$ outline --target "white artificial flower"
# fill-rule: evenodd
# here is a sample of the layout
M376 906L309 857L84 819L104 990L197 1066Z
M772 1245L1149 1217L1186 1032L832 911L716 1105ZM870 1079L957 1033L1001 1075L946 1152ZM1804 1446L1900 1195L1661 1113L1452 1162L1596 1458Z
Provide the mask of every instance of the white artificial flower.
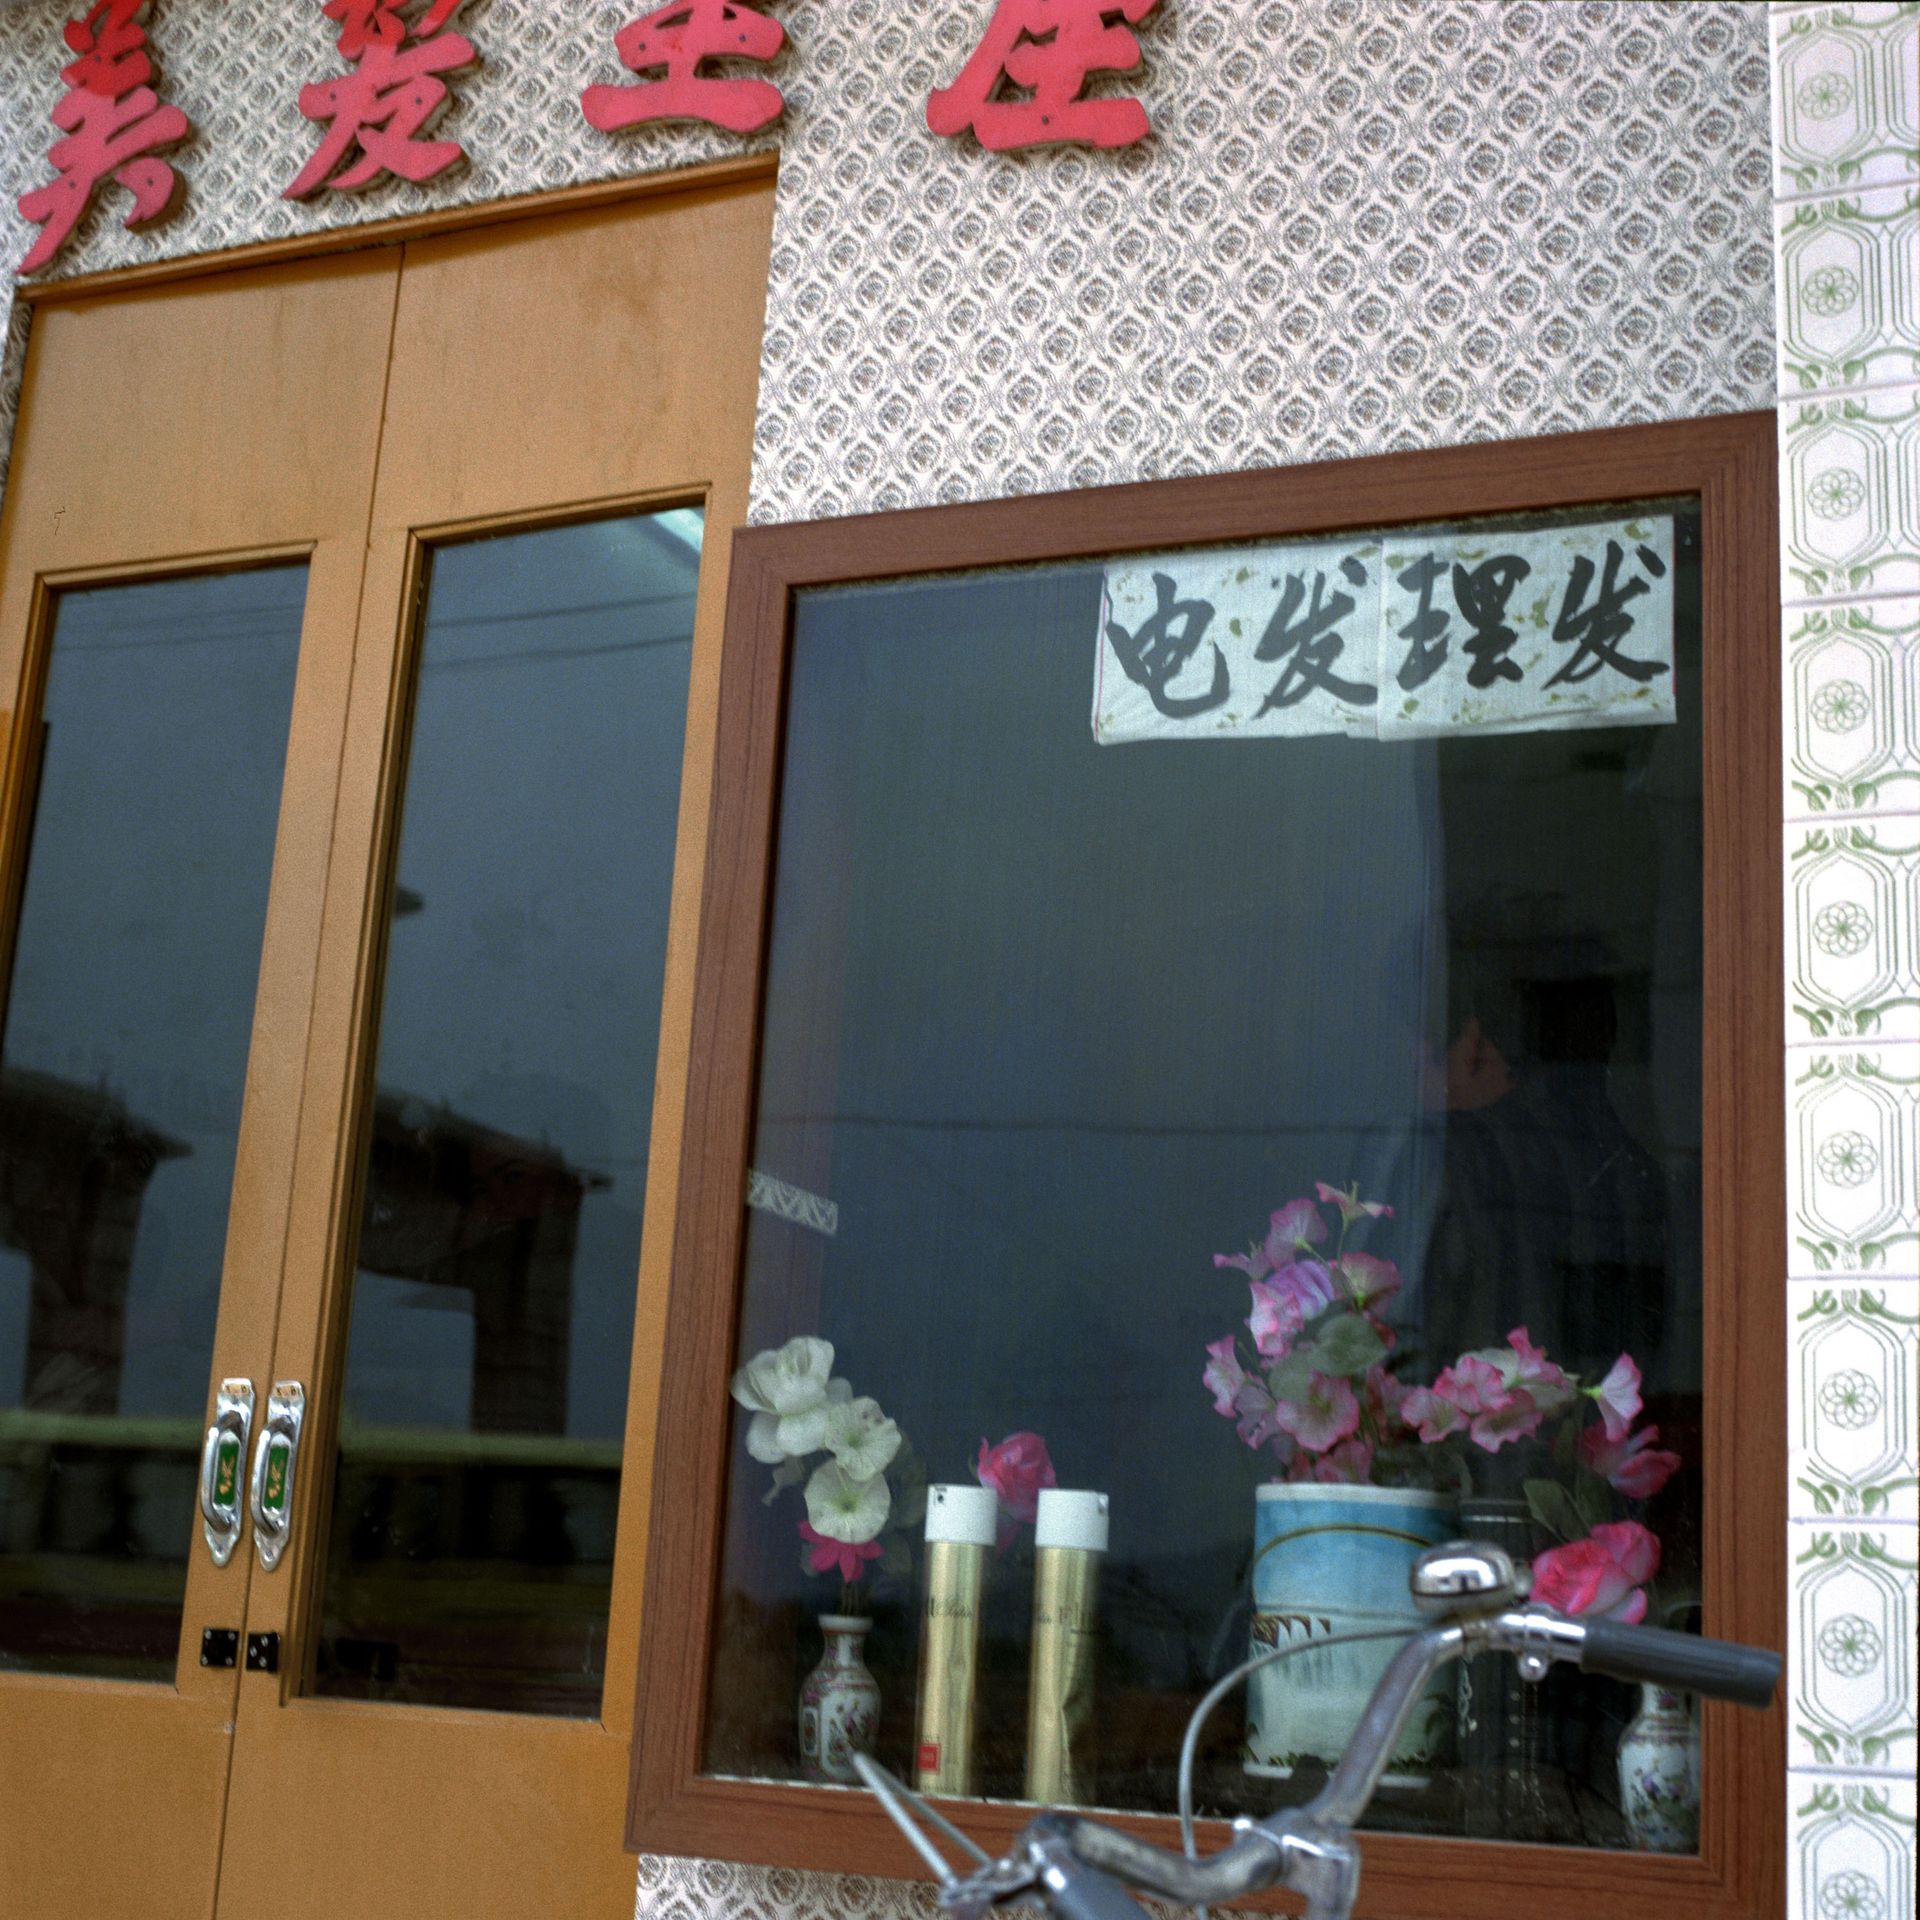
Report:
M847 1380L835 1378L829 1381L822 1400L801 1410L790 1412L778 1418L774 1437L786 1457L797 1458L822 1450L827 1444L826 1434L830 1416L836 1407L851 1400L851 1388Z
M730 1387L733 1398L749 1410L784 1416L805 1411L826 1400L834 1352L832 1343L815 1337L797 1336L779 1348L762 1351L734 1374Z
M883 1474L860 1480L848 1475L837 1461L829 1460L815 1470L804 1489L809 1523L822 1537L855 1546L874 1540L885 1523L890 1505L890 1493Z
M777 1438L780 1419L771 1412L759 1411L753 1414L746 1435L746 1445L751 1458L763 1464L778 1466L789 1457Z
M879 1474L892 1463L903 1441L898 1425L884 1414L877 1401L866 1396L830 1408L826 1415L823 1443L850 1478L864 1480Z

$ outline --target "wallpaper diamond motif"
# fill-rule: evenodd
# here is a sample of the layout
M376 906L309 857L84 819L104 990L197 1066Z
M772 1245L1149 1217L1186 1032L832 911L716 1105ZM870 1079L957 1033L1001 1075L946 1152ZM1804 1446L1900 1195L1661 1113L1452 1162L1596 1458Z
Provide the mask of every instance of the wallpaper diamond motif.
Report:
M1155 131L1117 156L1066 150L1001 156L927 132L924 97L956 72L990 12L984 0L839 0L796 11L757 436L753 518L781 520L1733 410L1773 401L1767 19L1758 7L1403 0L1169 0L1139 26L1144 69L1112 84L1144 99Z

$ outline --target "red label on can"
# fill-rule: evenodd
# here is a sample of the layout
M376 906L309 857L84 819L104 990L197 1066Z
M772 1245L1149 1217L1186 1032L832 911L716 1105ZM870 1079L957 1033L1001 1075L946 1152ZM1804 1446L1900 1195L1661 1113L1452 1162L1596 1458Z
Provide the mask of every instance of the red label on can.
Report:
M923 1742L918 1749L917 1767L922 1771L928 1772L937 1771L940 1763L940 1749L937 1742Z

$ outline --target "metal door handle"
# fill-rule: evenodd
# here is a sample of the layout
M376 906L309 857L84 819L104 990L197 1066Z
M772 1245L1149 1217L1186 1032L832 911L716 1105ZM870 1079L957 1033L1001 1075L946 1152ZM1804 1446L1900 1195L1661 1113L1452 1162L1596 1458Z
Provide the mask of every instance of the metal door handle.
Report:
M241 1483L256 1394L250 1380L230 1378L222 1380L217 1394L214 1423L208 1427L203 1446L199 1495L204 1535L215 1566L227 1566L239 1541L244 1523Z
M254 1453L249 1502L258 1559L263 1571L271 1571L278 1565L290 1536L294 1475L299 1439L304 1416L304 1390L297 1381L275 1382Z

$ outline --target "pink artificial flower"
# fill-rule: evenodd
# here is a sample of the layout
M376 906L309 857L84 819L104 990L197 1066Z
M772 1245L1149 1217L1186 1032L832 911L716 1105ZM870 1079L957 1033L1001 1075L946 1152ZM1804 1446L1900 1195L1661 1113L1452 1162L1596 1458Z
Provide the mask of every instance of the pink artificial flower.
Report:
M1644 1619L1648 1602L1642 1585L1657 1571L1660 1559L1659 1541L1649 1530L1633 1521L1596 1526L1588 1539L1541 1553L1533 1562L1532 1599L1568 1615L1596 1614L1632 1625Z
M1276 1404L1268 1390L1256 1380L1246 1379L1235 1394L1234 1407L1238 1436L1246 1446L1254 1450L1284 1437L1276 1411Z
M1371 1310L1391 1299L1401 1289L1402 1277L1395 1263L1361 1252L1348 1252L1341 1256L1337 1264L1338 1270L1354 1300L1364 1310Z
M1252 1306L1247 1323L1259 1353L1270 1360L1285 1356L1293 1339L1309 1319L1334 1303L1338 1294L1328 1268L1316 1260L1302 1259L1276 1269L1269 1280L1254 1280L1251 1284Z
M1468 1423L1466 1414L1456 1401L1441 1394L1436 1388L1417 1387L1404 1392L1397 1411L1405 1424L1416 1429L1423 1443L1435 1444L1464 1429Z
M1314 1245L1325 1241L1328 1231L1323 1218L1310 1200L1298 1198L1271 1214L1267 1250L1275 1265L1279 1266L1288 1251L1306 1253Z
M1473 1353L1462 1355L1452 1368L1444 1369L1435 1384L1435 1392L1454 1400L1469 1418L1469 1434L1474 1443L1491 1454L1510 1441L1532 1436L1545 1416L1530 1391L1511 1386L1499 1359Z
M983 1436L976 1464L976 1476L981 1485L995 1491L1008 1519L1031 1523L1036 1517L1039 1492L1057 1486L1056 1473L1041 1435L1019 1430L992 1448Z
M1355 1436L1338 1444L1313 1463L1312 1478L1322 1483L1366 1484L1370 1478L1374 1448Z
M1649 1425L1630 1437L1617 1442L1607 1439L1603 1425L1585 1428L1578 1440L1578 1453L1583 1464L1629 1498L1646 1500L1659 1492L1683 1462L1677 1452L1650 1450L1660 1435L1657 1426Z
M1502 1348L1488 1353L1467 1353L1437 1377L1431 1390L1417 1389L1407 1395L1401 1410L1402 1418L1419 1429L1421 1440L1433 1444L1466 1426L1474 1443L1492 1454L1511 1441L1532 1436L1545 1414L1530 1392L1510 1385L1503 1362L1513 1362L1517 1356Z
M1545 1415L1526 1392L1515 1390L1499 1406L1486 1408L1471 1419L1469 1431L1473 1442L1488 1453L1496 1453L1506 1443L1531 1437L1538 1429Z
M1252 1281L1261 1281L1272 1271L1273 1264L1267 1257L1265 1247L1256 1247L1243 1255L1215 1254L1212 1263L1219 1269L1232 1268L1240 1270Z
M1532 1344L1525 1326L1513 1329L1509 1334L1507 1351L1493 1350L1485 1356L1499 1367L1509 1387L1523 1389L1544 1415L1555 1412L1573 1400L1576 1390L1574 1380Z
M1410 1393L1409 1389L1383 1365L1376 1365L1366 1371L1365 1383L1371 1403L1388 1419L1399 1418Z
M1338 1206L1344 1225L1350 1226L1355 1219L1364 1215L1370 1218L1393 1217L1394 1209L1386 1203L1358 1201L1357 1196L1357 1184L1347 1191L1335 1188L1323 1182L1316 1182L1316 1194L1321 1203Z
M811 1549L808 1559L811 1571L818 1574L837 1568L843 1583L852 1583L860 1578L864 1563L880 1558L883 1550L877 1539L859 1543L842 1542L820 1534L804 1519L798 1523L799 1534Z
M1215 1268L1236 1268L1258 1283L1327 1237L1326 1225L1310 1201L1301 1198L1274 1212L1264 1242L1243 1255L1214 1255Z
M1238 1360L1234 1338L1230 1336L1206 1346L1210 1358L1202 1373L1202 1383L1212 1393L1215 1411L1224 1417L1233 1417L1235 1413L1235 1397L1246 1381L1246 1376Z
M1586 1390L1598 1403L1608 1440L1616 1443L1626 1438L1634 1419L1642 1412L1641 1375L1636 1363L1623 1352L1603 1380L1595 1387Z
M1275 1412L1279 1425L1306 1449L1321 1454L1358 1429L1360 1414L1358 1401L1346 1379L1313 1372L1306 1394L1298 1401L1275 1400Z

